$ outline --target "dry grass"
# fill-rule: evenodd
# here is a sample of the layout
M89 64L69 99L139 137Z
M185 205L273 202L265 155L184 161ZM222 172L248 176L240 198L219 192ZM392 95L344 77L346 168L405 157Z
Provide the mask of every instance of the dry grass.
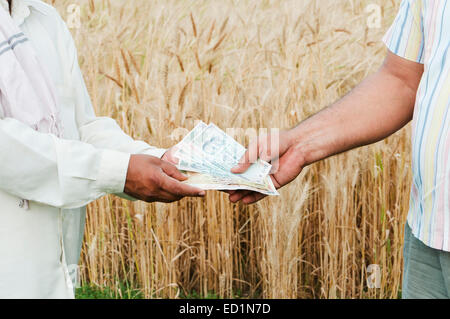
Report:
M173 144L169 134L178 127L192 129L196 120L216 123L223 128L290 127L341 97L380 65L386 52L380 38L392 21L399 1L337 0L263 0L259 1L149 0L81 1L82 27L72 31L79 47L80 61L97 113L115 118L128 134L166 148ZM82 259L83 281L115 288L122 281L142 290L146 297L173 297L194 290L202 294L212 291L225 298L239 290L246 296L270 298L396 298L400 287L402 266L402 239L409 198L410 173L409 168L409 133L405 130L384 142L330 159L307 168L297 181L283 190L280 198L266 200L252 207L230 204L224 194L210 192L205 200L187 199L172 205L131 203L110 196L90 205ZM381 29L367 29L365 7L374 1L383 7L383 24ZM382 288L368 290L366 268L370 264L380 264L382 271ZM54 3L65 17L66 6L74 0L65 0Z

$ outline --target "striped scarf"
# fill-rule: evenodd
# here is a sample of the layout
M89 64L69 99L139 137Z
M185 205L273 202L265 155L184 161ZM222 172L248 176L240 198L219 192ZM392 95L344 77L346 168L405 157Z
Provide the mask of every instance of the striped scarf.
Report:
M60 137L62 136L62 129L57 106L56 90L46 69L39 61L36 52L24 34L14 22L7 11L0 6L0 107L5 118L13 118L20 121L38 131L44 133L50 133Z
M22 122L35 130L40 132L53 134L58 137L62 137L62 125L59 116L57 105L56 90L46 69L41 64L34 49L26 37L13 20L8 12L0 5L0 108L5 118L12 118ZM23 208L28 209L29 204L27 200L23 199L20 204Z

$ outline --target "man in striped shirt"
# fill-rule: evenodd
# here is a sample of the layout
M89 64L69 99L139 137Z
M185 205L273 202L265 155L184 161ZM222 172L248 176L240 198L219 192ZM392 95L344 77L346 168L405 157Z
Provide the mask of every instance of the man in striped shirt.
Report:
M280 138L279 152L271 152L270 139L266 135L251 145L240 166L233 170L236 174L245 171L258 155L265 160L279 160L279 169L273 176L274 183L279 187L286 185L298 176L305 166L338 153L382 140L400 129L413 119L413 159L412 163L413 175L410 210L405 233L403 298L450 298L450 111L450 0L403 0L396 20L384 38L388 51L385 62L378 72L367 79L344 98L291 130L281 133ZM232 202L242 201L250 204L262 199L263 195L247 192L235 192L229 197Z

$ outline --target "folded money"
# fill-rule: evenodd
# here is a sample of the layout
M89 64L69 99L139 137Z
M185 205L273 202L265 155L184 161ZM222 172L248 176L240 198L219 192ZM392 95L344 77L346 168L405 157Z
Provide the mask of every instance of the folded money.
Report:
M270 195L279 195L274 186L271 178L269 175L272 167L269 163L259 160L255 163L243 174L232 174L231 169L237 165L242 157L245 153L246 149L214 124L208 125L201 121L176 147L175 157L179 160L178 169L188 172L189 179L184 183L206 190L248 190Z

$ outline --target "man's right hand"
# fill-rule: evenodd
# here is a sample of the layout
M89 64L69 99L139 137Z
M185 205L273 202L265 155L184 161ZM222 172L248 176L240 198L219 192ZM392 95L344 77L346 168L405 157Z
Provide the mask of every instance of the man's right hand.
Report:
M144 155L131 155L125 187L125 193L130 196L137 199L148 202L160 202L169 203L177 201L187 196L194 197L202 197L206 194L203 190L181 183L187 179L175 166L167 162L152 156Z
M280 132L277 136L265 135L259 137L257 141L251 143L248 149L240 161L239 165L232 169L232 173L239 174L243 173L254 163L259 159L272 163L274 171L271 172L271 177L275 187L278 189L283 187L293 181L301 172L306 162L301 149L295 144L295 134L294 130ZM228 192L230 195L230 201L234 203L241 201L245 204L254 204L267 196L251 191L242 190Z

